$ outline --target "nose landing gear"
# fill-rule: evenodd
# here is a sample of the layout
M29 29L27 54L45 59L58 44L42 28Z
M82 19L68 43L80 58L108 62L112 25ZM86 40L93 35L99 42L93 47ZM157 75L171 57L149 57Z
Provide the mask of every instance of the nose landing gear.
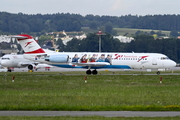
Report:
M157 75L160 75L160 71L159 72L158 70Z

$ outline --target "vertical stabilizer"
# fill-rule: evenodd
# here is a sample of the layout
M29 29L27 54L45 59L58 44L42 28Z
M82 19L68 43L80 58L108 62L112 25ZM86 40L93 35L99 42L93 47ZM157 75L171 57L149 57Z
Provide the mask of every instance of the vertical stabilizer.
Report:
M45 53L45 52L33 38L32 36L25 34L19 34L21 35L12 36L10 37L17 38L18 42L19 42L25 53L26 54L36 54Z

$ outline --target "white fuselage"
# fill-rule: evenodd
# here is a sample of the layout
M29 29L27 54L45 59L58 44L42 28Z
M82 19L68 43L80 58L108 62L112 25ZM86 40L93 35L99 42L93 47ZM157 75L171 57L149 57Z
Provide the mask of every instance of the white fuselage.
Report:
M24 58L23 55L17 54L18 55L14 55L8 54L10 55L5 55L2 57L1 58L0 62L2 66L9 68L23 68L29 66L27 65L31 65L35 66L35 70L36 69L43 67L51 67L51 66L46 64L42 64L36 63L38 65L35 65L35 62L31 60L27 59Z
M5 67L12 67L16 68L27 67L27 65L23 65L23 63L26 64L24 63L29 64L30 64L34 62L34 61L29 60L24 58L23 55L4 55L1 59L1 65Z
M91 63L90 59L95 53L96 62L101 62L97 60L102 56L100 55L104 54L105 59L109 54L111 61L111 62L109 65L97 67L93 66L90 68L96 68L94 69L103 68L108 68L127 69L168 69L168 68L176 66L176 63L168 58L166 55L157 53L98 53L80 52L52 52L50 53L45 53L45 55L42 54L41 56L36 56L36 54L24 54L25 59L26 58L34 61L41 62L55 66L61 67L74 68L88 68L84 66L88 66L88 63ZM60 55L58 54L64 55L68 55L69 57L67 61L67 62L62 63L45 61L46 56L53 55ZM81 57L85 54L86 54L87 63L84 65L83 66L79 64L81 61L80 62ZM75 54L80 58L79 59L76 64L72 64L75 63L72 61Z

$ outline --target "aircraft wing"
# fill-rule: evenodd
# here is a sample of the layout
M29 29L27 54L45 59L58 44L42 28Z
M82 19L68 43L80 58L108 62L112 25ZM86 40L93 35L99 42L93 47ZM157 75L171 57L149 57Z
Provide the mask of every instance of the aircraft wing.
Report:
M34 64L35 65L41 64L37 62L20 62L19 65L26 67L26 66Z
M21 66L25 66L24 67L29 65L33 63L20 63Z
M95 62L81 63L75 62L73 63L72 61L72 65L83 66L87 66L91 67L94 66L98 67L99 66L103 66L110 65L110 63L104 62Z

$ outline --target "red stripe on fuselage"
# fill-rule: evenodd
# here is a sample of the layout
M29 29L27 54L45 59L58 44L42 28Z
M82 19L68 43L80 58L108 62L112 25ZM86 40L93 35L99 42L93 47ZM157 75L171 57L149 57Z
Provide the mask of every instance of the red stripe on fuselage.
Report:
M34 54L41 53L45 53L45 51L41 48L39 49L38 49L34 51L23 53L26 54Z

